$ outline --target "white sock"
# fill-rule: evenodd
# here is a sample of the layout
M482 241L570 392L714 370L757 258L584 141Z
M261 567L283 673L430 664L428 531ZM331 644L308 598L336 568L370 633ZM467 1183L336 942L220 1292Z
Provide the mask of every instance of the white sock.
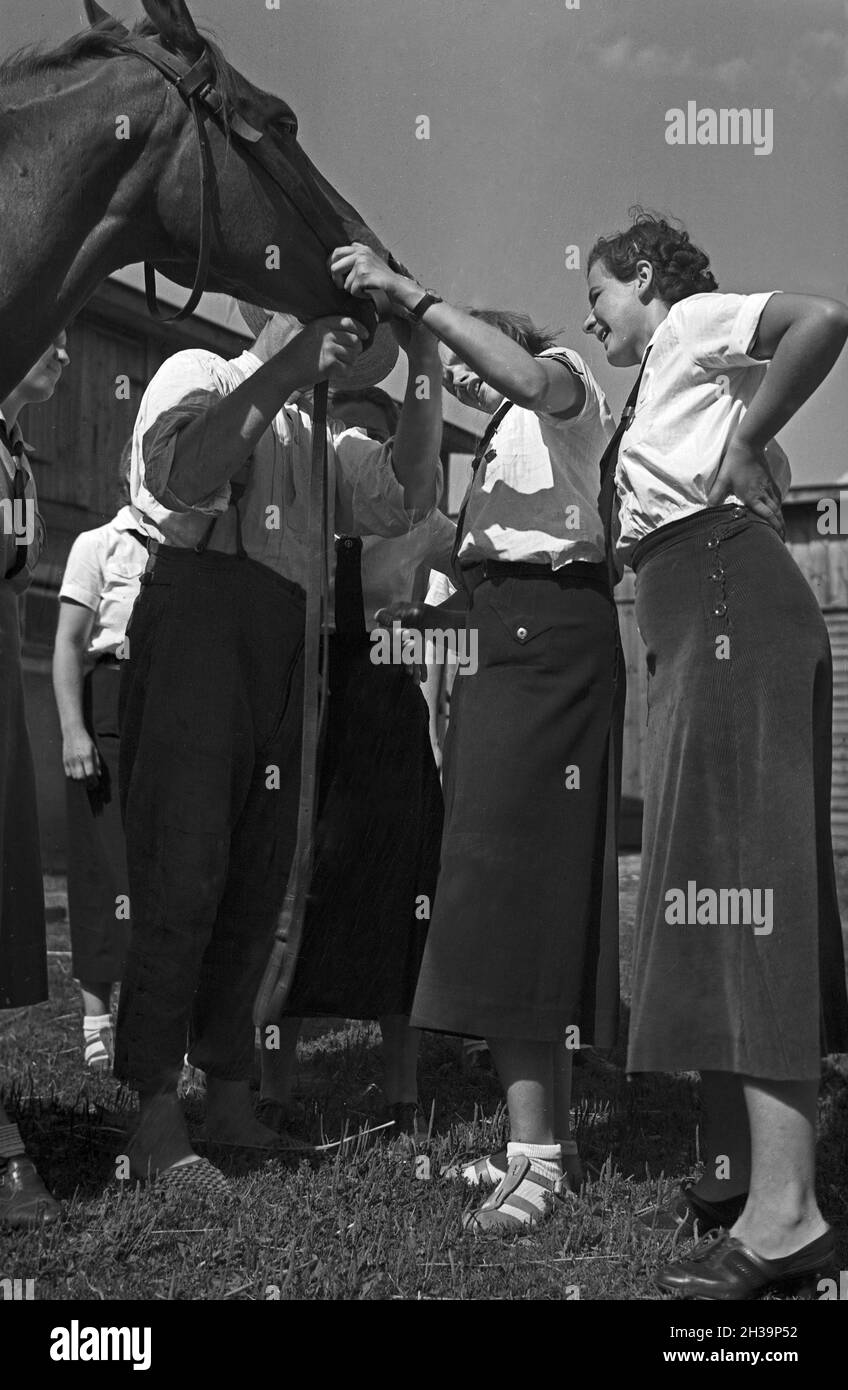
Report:
M112 1057L112 1039L111 1016L107 1014L83 1017L83 1027L86 1065L94 1067L105 1067L111 1065Z
M545 1219L552 1211L554 1196L561 1178L560 1146L509 1143L507 1148L508 1168L500 1183L477 1211L466 1215L464 1222L466 1229L482 1232L499 1229L519 1231L532 1226Z
M530 1160L531 1172L556 1184L562 1177L561 1153L560 1144L538 1145L510 1142L507 1146L507 1158L510 1163L516 1158L525 1157ZM548 1190L524 1180L512 1195L524 1199L520 1205L507 1198L503 1209L524 1224L531 1224L533 1220L542 1218L550 1211L551 1199ZM524 1203L529 1203L533 1212L525 1210Z
M554 1181L562 1176L561 1153L561 1145L557 1143L550 1145L537 1145L508 1142L507 1147L507 1158L509 1163L514 1157L525 1156L531 1160L531 1169Z

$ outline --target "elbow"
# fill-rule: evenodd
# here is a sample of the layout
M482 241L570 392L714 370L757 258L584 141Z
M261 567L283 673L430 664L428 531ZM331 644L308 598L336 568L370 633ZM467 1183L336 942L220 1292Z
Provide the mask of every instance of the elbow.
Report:
M548 391L548 379L542 371L535 369L530 371L515 381L513 388L508 393L509 398L519 407L533 411L541 408L544 404Z
M840 351L848 339L848 305L836 300L824 299L819 302L816 307L816 320L818 331L827 342L833 346L835 350Z

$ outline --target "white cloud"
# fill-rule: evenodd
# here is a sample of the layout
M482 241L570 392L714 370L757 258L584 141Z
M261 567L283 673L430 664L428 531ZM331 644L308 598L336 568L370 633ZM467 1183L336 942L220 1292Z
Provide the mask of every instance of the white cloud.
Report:
M719 63L707 70L706 75L728 87L734 87L743 81L753 78L754 70L751 64L747 59L740 57L735 57Z
M820 29L803 34L789 60L788 69L790 78L797 94L803 97L810 97L818 94L845 102L848 98L848 36L833 29ZM846 5L846 16L848 19L848 5Z
M734 56L710 65L700 66L690 48L676 53L660 44L637 46L629 36L625 35L605 44L595 46L595 60L603 71L629 73L643 78L695 77L733 87L754 76L754 69L746 58Z
M612 42L595 46L595 56L598 64L604 71L631 72L641 77L679 76L691 74L695 69L694 60L690 50L676 54L660 45L637 47L629 36L625 35Z
M759 49L755 61L737 53L709 62L699 62L695 51L690 47L676 51L660 43L640 43L627 34L591 46L590 52L596 66L602 73L613 73L645 80L682 77L720 85L737 94L744 85L765 79L772 81L781 71L797 97L806 99L820 96L841 101L848 99L848 29L841 33L834 27L821 27L797 34L785 45L779 59ZM844 7L848 21L848 3Z

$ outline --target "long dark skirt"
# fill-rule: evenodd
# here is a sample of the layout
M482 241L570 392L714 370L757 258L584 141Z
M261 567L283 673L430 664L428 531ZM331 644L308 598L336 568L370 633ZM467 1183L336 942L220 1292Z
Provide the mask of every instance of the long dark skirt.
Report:
M66 779L68 850L68 899L73 972L76 978L93 982L119 981L122 976L129 934L126 906L129 900L125 845L118 791L119 740L118 703L121 670L117 664L101 663L86 675L83 696L83 709L86 726L97 747L102 766L100 808L95 814L85 782Z
M827 630L815 597L777 533L742 509L722 506L670 524L642 542L635 553L637 621L646 647L649 688L642 870L637 912L629 1059L630 1070L716 1070L778 1080L816 1078L823 1052L848 1049L848 1013L842 940L831 847L830 810L832 668Z
M442 795L430 743L427 705L420 691L402 668L370 662L371 641L366 636L332 638L327 736L322 769L314 872L301 952L287 1008L288 1015L370 1018L410 1012L435 893L442 822Z
M564 1042L567 1028L578 1027L580 1042L606 1047L614 1043L618 1004L618 918L615 827L624 672L615 607L605 582L566 566L552 578L525 576L488 578L474 590L466 624L478 643L478 671L456 675L445 758L445 821L439 885L413 1013L415 1026L460 1034Z
M9 583L0 579L0 1007L21 1007L43 1001L48 995L46 962L45 919L35 779L25 714L21 662L18 596Z

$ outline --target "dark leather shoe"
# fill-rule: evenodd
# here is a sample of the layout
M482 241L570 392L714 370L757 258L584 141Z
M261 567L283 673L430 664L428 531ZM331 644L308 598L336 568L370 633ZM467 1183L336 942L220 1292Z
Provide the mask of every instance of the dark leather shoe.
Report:
M680 1236L695 1235L701 1236L722 1228L728 1228L735 1224L747 1202L747 1192L720 1201L708 1202L693 1191L694 1182L688 1181L681 1184L678 1194L667 1204L646 1209L636 1214L641 1226L647 1230L662 1233L677 1232Z
M55 1222L60 1216L60 1207L43 1183L30 1159L25 1155L0 1160L0 1225L16 1228Z
M828 1229L823 1235L791 1255L775 1260L766 1259L723 1230L707 1236L695 1246L688 1257L663 1268L654 1280L661 1289L694 1299L709 1300L746 1300L754 1297L769 1287L795 1285L804 1290L815 1289L816 1282L833 1266L835 1242L832 1230Z

